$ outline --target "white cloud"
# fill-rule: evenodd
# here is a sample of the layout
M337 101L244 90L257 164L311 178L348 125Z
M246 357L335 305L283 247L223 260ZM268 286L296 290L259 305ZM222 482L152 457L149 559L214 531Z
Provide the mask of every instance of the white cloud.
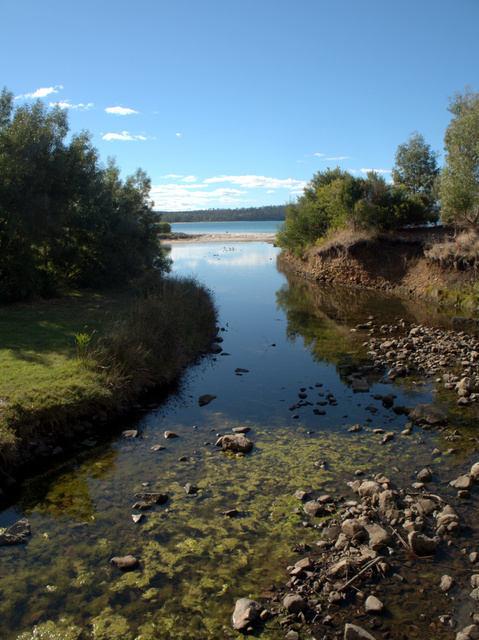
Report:
M180 137L181 137L182 134L180 133L175 133L175 136Z
M326 155L323 153L314 153L315 156L322 157Z
M59 107L65 109L83 110L87 110L93 108L95 104L91 103L86 104L80 103L75 105L70 103L68 99L64 101L54 102L50 102L50 107L58 106Z
M279 188L292 189L303 188L306 184L306 182L289 178L287 179L281 179L252 175L247 175L243 176L221 176L205 179L204 183L229 182L233 184L238 185L244 188L264 188L275 189Z
M184 182L195 182L199 179L196 176L190 175L188 176L181 177L181 181Z
M366 174L373 171L374 172L380 174L386 174L391 173L392 170L390 169L371 169L361 168L361 172Z
M351 159L351 157L347 156L339 156L337 157L327 157L326 160L329 161L339 161L347 159Z
M241 190L228 188L220 188L210 191L207 190L207 185L203 184L198 185L178 184L161 185L153 186L150 192L150 196L154 201L156 210L177 211L186 211L190 210L210 208L212 204L220 203L224 205L235 204L242 201L240 196L247 192Z
M148 139L142 135L134 135L124 130L121 134L115 133L108 133L103 135L102 138L108 141L112 140L131 141L139 140L143 141Z
M23 95L17 96L16 99L28 98L27 99L43 98L53 93L58 93L58 91L63 89L63 85L57 85L54 87L48 87L37 89L35 92Z
M123 116L125 115L138 114L138 112L132 109L118 106L116 107L111 107L105 108L105 111L110 114Z

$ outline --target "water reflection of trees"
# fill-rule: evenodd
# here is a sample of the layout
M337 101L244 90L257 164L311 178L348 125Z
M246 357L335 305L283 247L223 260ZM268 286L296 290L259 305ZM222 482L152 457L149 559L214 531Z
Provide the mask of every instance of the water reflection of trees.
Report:
M367 336L365 332L351 332L351 329L371 318L376 325L396 323L401 317L410 322L441 325L450 323L450 317L441 314L439 310L421 301L386 293L311 282L286 272L287 284L276 292L277 305L285 312L287 321L286 334L288 339L293 342L300 337L311 352L315 361L334 365L342 378L347 377L362 364L370 364L363 344Z

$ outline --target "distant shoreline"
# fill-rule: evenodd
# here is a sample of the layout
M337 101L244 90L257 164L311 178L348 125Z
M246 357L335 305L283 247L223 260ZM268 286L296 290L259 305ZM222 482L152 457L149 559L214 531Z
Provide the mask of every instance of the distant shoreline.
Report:
M187 234L171 234L171 236L160 236L163 245L168 245L188 243L229 242L264 242L274 244L276 237L276 233L227 233L209 233Z

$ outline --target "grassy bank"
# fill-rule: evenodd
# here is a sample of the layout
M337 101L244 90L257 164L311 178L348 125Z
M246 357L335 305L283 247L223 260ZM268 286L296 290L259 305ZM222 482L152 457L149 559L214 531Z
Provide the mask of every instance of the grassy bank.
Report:
M216 330L216 310L209 291L193 279L168 278L146 282L124 290L76 294L57 300L0 308L0 453L9 458L27 440L58 432L77 419L99 411L114 414L148 388L172 381L192 358L210 344Z

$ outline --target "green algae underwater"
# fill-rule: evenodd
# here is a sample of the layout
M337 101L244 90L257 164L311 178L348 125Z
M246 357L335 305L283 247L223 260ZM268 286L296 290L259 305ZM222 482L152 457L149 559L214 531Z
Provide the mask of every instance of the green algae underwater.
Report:
M447 433L416 431L408 438L399 435L407 418L385 409L372 395L395 392L397 404L409 405L432 401L436 393L433 381L409 379L386 385L376 378L367 394L353 393L346 378L366 360L364 333L349 330L372 313L391 320L401 316L416 319L429 313L420 305L385 296L356 295L345 301L344 292L329 292L287 280L270 264L275 249L250 244L225 251L205 244L188 248L176 263L202 259L202 277L216 290L224 327L224 355L206 359L187 370L178 393L146 415L118 428L138 429L138 438L89 439L76 457L59 461L56 466L23 484L16 503L1 514L3 527L26 515L33 530L26 546L3 548L0 575L0 636L6 640L87 640L123 640L243 638L231 628L230 615L238 597L260 598L262 593L287 582L286 567L302 557L293 548L314 547L321 536L316 528L302 526L305 518L294 492L301 488L315 497L328 493L335 497L350 495L347 483L360 468L366 476L381 472L391 476L396 487L414 482L415 473L430 461L430 453L435 447L444 452L434 460L436 490L446 492L455 471L474 460L475 445L467 438L448 455ZM248 425L254 445L253 452L240 458L215 450L217 436ZM167 492L168 502L145 511L141 522L133 522L135 492ZM407 603L406 613L397 605L390 607L399 624L417 605L417 582L412 581L409 591L403 584L397 602ZM129 554L139 558L139 569L123 573L110 564L110 558ZM285 633L273 619L253 634L266 640L284 637ZM372 429L380 427L396 431L397 437L386 448ZM436 585L439 568L422 567L422 586ZM472 438L474 415L465 420L457 415L450 432L460 423ZM218 394L211 404L200 408L196 399L205 391ZM301 391L311 403L291 411ZM189 482L199 489L189 496L183 487ZM165 440L164 430L176 431L178 438ZM353 434L347 430L358 422L364 430ZM328 393L333 394L337 405L324 404ZM318 401L325 414L312 413ZM234 518L223 515L232 508L238 511ZM440 315L433 320L439 324L448 320ZM246 318L244 312L246 298L250 300ZM165 450L151 450L160 443Z

